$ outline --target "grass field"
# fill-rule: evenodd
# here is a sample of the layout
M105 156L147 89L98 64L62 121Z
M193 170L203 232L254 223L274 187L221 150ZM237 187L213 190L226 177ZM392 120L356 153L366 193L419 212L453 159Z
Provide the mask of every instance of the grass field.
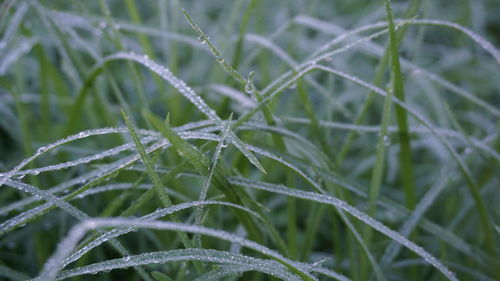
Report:
M457 0L359 1L297 0L125 1L0 0L0 280L324 280L500 280L500 16L498 0Z

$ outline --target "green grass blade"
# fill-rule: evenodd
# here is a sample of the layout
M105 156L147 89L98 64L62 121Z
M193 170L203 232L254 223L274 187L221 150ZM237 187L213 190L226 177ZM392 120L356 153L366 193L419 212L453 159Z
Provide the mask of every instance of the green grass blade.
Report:
M164 123L155 116L148 112L144 112L144 116L155 128L159 130L162 135L170 141L181 157L186 159L196 170L199 173L204 176L208 176L210 169L210 161L206 156L193 146L181 138L168 124ZM214 180L215 184L225 195L229 201L238 204L242 203L241 198L236 191L231 188L222 176L216 174ZM252 239L261 240L260 231L251 218L250 218L245 214L238 212L237 214L243 222L247 231Z
M406 203L409 208L414 208L416 201L414 181L414 176L411 152L411 147L406 110L399 105L395 105L395 109L396 117L399 130L400 153L401 179L405 193L405 197ZM393 88L394 94L399 100L403 102L405 101L404 82L401 71L398 47L399 41L397 37L390 0L384 0L389 30L389 41L391 61L391 66L393 78Z

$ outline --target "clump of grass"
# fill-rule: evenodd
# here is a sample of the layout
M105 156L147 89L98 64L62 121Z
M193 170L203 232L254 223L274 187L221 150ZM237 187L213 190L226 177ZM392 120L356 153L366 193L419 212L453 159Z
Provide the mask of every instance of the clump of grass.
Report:
M96 280L467 280L495 280L500 279L498 209L498 168L500 160L498 82L500 52L493 42L500 36L494 27L496 3L471 1L468 5L445 9L433 1L355 3L351 1L233 1L203 1L194 5L175 0L143 1L127 0L123 8L121 1L76 2L6 1L0 7L0 276L9 280L86 280L91 273Z

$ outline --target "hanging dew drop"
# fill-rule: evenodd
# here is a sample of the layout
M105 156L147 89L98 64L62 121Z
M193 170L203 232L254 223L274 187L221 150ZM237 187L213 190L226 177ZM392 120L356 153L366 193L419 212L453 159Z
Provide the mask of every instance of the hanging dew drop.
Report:
M48 148L41 146L43 147L41 147L37 150L37 154L39 154L44 153L47 149Z
M199 42L203 45L206 44L206 39L207 38L200 36L197 38Z
M122 258L124 259L123 260L126 262L128 262L130 260L130 256L126 256Z
M104 29L108 26L107 25L106 21L100 21L99 24L99 28Z
M216 59L216 62L219 64L223 64L225 62L224 58L220 58L220 57Z
M295 80L289 87L289 89L295 89L297 87L297 83Z
M222 149L223 148L226 148L228 145L228 141L227 140L223 140L221 144Z
M252 93L254 88L252 84L247 82L245 85L245 88L244 89L246 93L250 94Z

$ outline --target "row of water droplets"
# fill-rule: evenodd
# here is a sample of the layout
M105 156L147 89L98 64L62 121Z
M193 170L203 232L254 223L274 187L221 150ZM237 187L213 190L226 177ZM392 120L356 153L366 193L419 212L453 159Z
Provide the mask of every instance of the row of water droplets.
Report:
M64 271L58 274L58 278L65 278L72 277L84 274L95 274L99 272L107 272L111 270L127 268L133 266L153 264L161 264L174 261L179 261L196 260L217 263L227 265L235 265L243 268L243 271L255 270L270 274L275 272L277 276L281 276L285 278L284 280L301 280L289 273L282 265L275 261L259 259L244 255L223 251L204 249L194 249L180 249L165 251L145 253L97 263L86 266ZM202 279L206 281L211 279Z
M21 171L18 174L20 178L27 174L37 175L42 172L52 171L64 169L68 169L68 168L83 164L87 164L93 161L100 160L108 157L117 155L122 152L130 150L134 150L134 143L127 143L116 147L112 148L92 155L76 159L76 160L66 162L47 166L39 168ZM157 139L157 137L150 137L152 136L143 138L143 141L146 145L152 141Z
M142 217L140 219L144 221L152 221L161 218L179 211L194 207L206 205L223 205L228 206L242 210L249 213L258 218L260 218L260 216L251 210L245 207L231 203L220 201L190 201L192 202L183 203L166 208L159 208L153 212ZM63 263L63 267L77 260L86 253L92 249L106 242L111 239L129 233L138 229L134 227L128 227L126 228L117 228L104 232L104 233L73 253L65 259Z
M150 228L160 230L171 230L202 234L231 242L237 243L261 253L262 254L273 258L285 264L292 264L294 263L278 253L264 246L236 235L223 231L189 224L158 221L146 221L139 219L114 218L116 219L92 219L75 226L68 236L62 241L58 247L58 251L50 258L51 262L50 266L44 267L45 269L41 276L52 276L56 274L64 260L75 247L77 242L83 235L77 230L81 229L85 230L106 227L120 228L124 227L137 228ZM127 257L120 259L123 263L125 259L130 259ZM305 271L303 273L308 275Z
M82 139L90 136L108 134L114 132L114 128L102 128L98 129L83 131L78 133L67 137L62 139L60 139L55 142L45 146L39 147L34 155L23 160L16 166L11 170L7 172L0 175L0 186L2 185L9 179L15 175L24 167L35 159L47 152L57 147L75 140ZM35 173L37 172L35 169Z
M98 170L94 175L93 181L97 181L111 177L115 175L120 171L127 167L133 163L139 160L140 156L137 154L116 161L113 163L105 166ZM8 231L17 225L29 220L35 216L36 216L49 208L54 205L52 201L48 200L48 202L42 205L35 208L38 211L33 213L33 209L22 213L13 218L12 218L7 221L0 224L0 231L4 232ZM168 145L168 141L162 140L152 145L148 150L148 153L155 151Z

